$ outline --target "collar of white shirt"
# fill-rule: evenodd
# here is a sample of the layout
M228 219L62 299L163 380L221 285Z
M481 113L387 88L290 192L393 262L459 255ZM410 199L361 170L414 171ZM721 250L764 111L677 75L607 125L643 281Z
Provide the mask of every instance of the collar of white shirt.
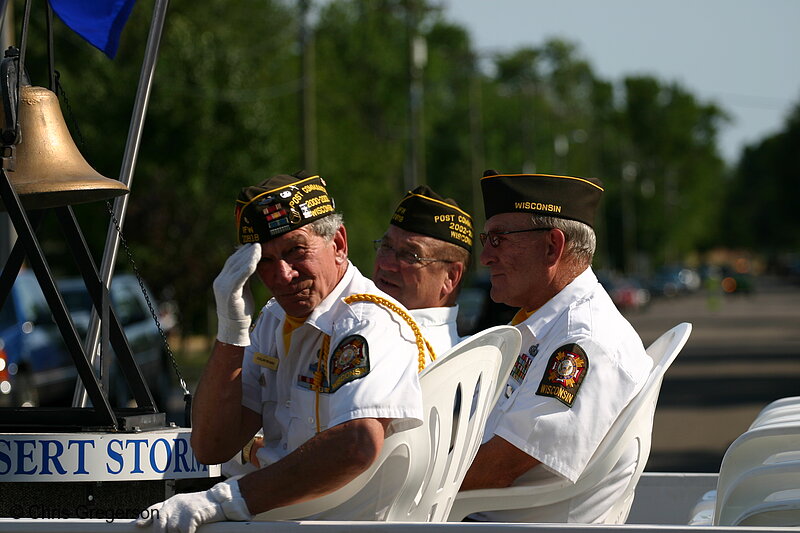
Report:
M596 276L590 266L557 294L517 327L527 327L535 337L545 336L555 322L555 318L575 303L591 295L597 285L598 281Z
M420 327L428 327L449 324L456 320L458 312L458 305L448 307L436 307L410 310L411 315Z

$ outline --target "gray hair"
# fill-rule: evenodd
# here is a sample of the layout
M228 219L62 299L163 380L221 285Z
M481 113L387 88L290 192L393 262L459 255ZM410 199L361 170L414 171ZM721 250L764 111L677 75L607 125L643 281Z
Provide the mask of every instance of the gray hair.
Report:
M535 214L531 219L535 227L550 227L558 229L564 233L566 241L565 248L567 256L573 259L577 265L582 267L591 265L596 247L596 236L594 231L591 227L584 223L573 220L556 217L537 216Z
M309 223L310 228L314 233L328 241L331 241L338 230L343 224L343 215L340 213L334 213Z

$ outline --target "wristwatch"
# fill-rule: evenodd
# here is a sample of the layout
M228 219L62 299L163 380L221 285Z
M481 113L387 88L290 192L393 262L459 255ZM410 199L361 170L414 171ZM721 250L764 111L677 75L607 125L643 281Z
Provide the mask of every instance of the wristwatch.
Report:
M251 451L257 437L254 437L249 440L242 449L241 456L242 464L246 464L250 461L250 457Z

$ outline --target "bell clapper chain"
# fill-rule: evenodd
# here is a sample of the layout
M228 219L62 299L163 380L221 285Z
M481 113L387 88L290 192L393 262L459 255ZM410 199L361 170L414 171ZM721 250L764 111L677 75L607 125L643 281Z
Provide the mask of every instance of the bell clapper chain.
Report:
M156 313L137 266L133 258L132 253L124 236L118 221L114 213L112 203L108 200L106 203L107 209L124 248L129 262L136 277L147 304L152 317L161 337L170 361L184 394L185 410L185 427L191 427L191 414L192 396L183 377L165 334Z

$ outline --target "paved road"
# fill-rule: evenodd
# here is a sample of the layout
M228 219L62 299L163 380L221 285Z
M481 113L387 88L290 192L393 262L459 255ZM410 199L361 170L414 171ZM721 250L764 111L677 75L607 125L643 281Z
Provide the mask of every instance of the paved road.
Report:
M693 323L693 332L686 346L666 374L655 416L652 452L646 471L718 472L722 456L730 443L744 431L762 407L780 397L800 395L800 287L765 278L760 280L753 294L725 296L717 306L711 305L707 295L699 294L655 301L646 311L626 314L647 345L672 326L684 321Z

